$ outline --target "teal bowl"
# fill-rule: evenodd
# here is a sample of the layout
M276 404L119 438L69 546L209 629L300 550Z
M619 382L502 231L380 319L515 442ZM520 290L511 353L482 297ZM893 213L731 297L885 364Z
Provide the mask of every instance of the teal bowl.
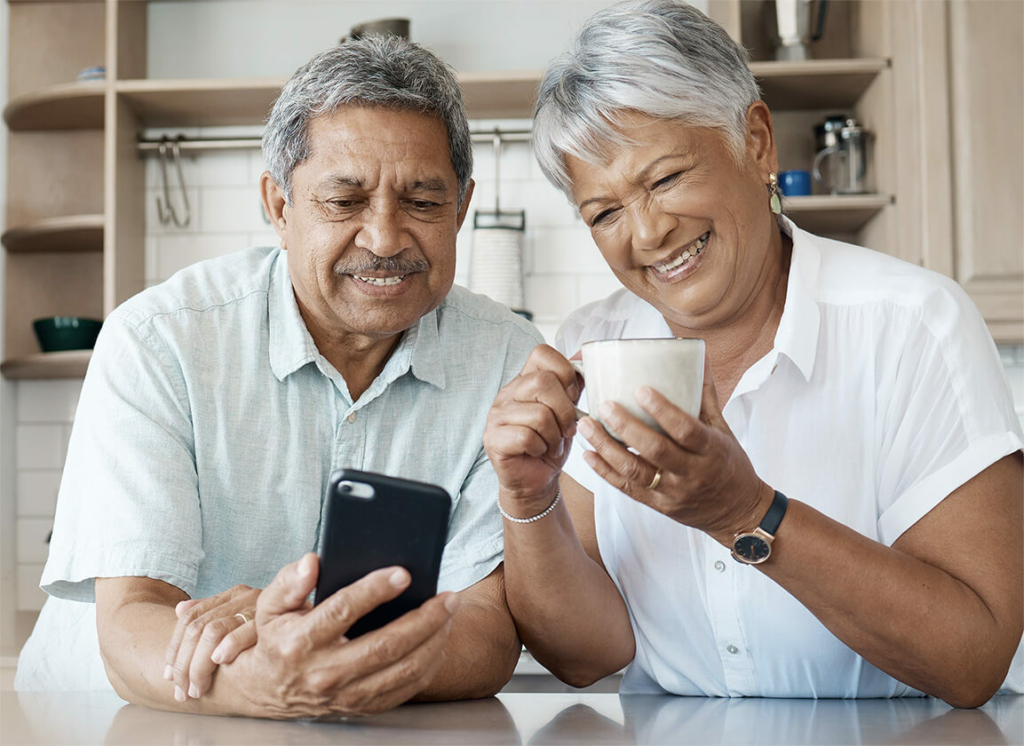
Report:
M33 320L34 330L42 351L47 352L93 349L102 324L100 320L78 317L50 317Z

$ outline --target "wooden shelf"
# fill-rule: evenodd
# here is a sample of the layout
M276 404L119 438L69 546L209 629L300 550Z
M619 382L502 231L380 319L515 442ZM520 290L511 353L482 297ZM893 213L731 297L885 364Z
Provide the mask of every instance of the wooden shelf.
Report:
M116 91L127 102L143 127L256 125L264 122L282 86L287 82L285 78L264 78L260 79L206 79L124 80L116 83ZM542 76L541 70L503 73L462 73L460 77L470 118L527 118L531 116L533 101Z
M785 214L793 219L798 226L810 232L827 234L856 232L885 207L893 203L893 198L888 195L869 194L865 195L816 195L784 198L783 207Z
M543 71L537 71L485 73L459 73L459 80L463 90L468 114L470 119L493 118L531 118L537 91L543 76Z
M10 253L42 252L102 252L103 245L104 215L77 215L44 219L28 225L9 229L0 236L0 242Z
M0 374L9 379L47 379L80 378L84 377L93 350L75 350L61 352L41 353L8 360L0 364Z
M854 58L830 60L812 60L796 62L777 61L753 62L750 67L762 89L763 98L772 110L818 109L849 109L854 106L878 74L890 66L889 60L884 58Z
M3 117L9 128L14 131L102 129L104 125L104 103L105 81L86 81L51 86L13 99L4 108Z
M262 78L258 79L224 79L132 80L118 81L116 90L136 115L142 127L171 126L219 126L263 124L286 78Z

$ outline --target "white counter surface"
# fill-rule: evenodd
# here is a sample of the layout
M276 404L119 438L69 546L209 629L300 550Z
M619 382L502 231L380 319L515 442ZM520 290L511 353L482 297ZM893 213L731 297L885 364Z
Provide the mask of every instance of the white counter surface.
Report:
M816 700L716 699L604 694L504 694L485 700L452 703L407 705L379 716L343 722L283 722L167 713L122 703L115 695L1 692L0 697L0 743L9 746L93 744L531 744L734 744L748 746L820 744L1024 744L1024 696L998 697L979 710L955 710L933 699L875 700Z

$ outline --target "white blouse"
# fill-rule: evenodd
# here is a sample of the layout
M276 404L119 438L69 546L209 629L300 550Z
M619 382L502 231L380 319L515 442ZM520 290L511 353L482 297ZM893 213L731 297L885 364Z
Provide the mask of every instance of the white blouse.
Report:
M984 322L964 291L952 280L881 253L808 234L784 218L780 222L794 240L785 306L772 350L744 373L722 413L761 478L770 486L887 546L955 489L999 459L1022 448L1024 440L998 354ZM886 697L921 694L870 665L827 630L797 599L756 569L733 561L729 550L701 532L682 525L633 500L604 482L581 458L588 445L580 436L564 471L594 494L595 527L602 560L628 606L636 639L636 655L624 677L622 692L667 692L684 695L802 697ZM667 323L653 307L624 289L576 311L559 330L556 346L569 357L590 339L672 336ZM1016 693L1024 690L1024 659L1019 648L1005 686Z

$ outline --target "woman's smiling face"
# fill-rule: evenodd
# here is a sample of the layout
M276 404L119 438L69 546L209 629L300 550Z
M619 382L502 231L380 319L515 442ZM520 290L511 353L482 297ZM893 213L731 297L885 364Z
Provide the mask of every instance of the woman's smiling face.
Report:
M772 236L779 231L769 208L768 174L778 170L769 112L762 102L755 102L748 112L747 144L738 162L720 131L634 113L624 115L618 128L634 144L613 148L603 164L591 164L571 156L565 156L574 198L603 257L624 286L659 309L671 326L692 329L712 328L729 324L745 308L767 266Z

